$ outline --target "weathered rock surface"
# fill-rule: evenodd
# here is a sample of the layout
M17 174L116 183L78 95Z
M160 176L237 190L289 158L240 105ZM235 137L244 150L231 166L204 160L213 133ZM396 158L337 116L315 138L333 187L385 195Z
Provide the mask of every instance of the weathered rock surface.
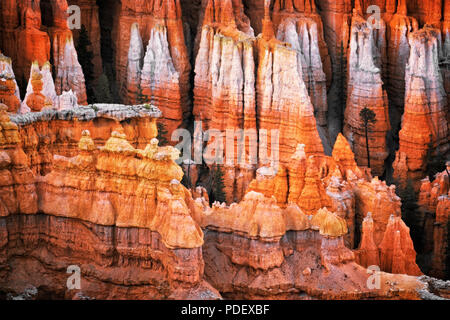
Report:
M405 82L406 66L408 62L410 53L409 38L410 33L418 30L418 21L407 15L407 10L406 1L403 0L399 2L396 12L393 16L388 25L387 36L387 44L388 42L387 54L389 58L387 61L387 84L386 88L388 93L389 103L390 118L393 131L396 133L400 130L401 120L404 111L405 99L405 90L406 86Z
M433 254L430 274L441 279L449 279L448 235L450 204L450 187L448 171L445 171L437 175L435 180L431 183L428 177L422 181L419 197L419 204L421 211L434 217L433 224L432 237L424 239L429 243L425 244L433 249ZM446 170L450 170L449 165Z
M0 159L0 175L1 179L0 186L0 217L3 217L15 214L35 214L38 209L38 204L35 183L35 177L28 165L28 157L24 152L20 145L20 137L17 125L11 122L7 113L6 107L0 104L0 126L1 130L0 139L1 152Z
M187 48L185 42L180 2L176 0L152 1L148 2L127 0L120 3L117 8L118 21L114 24L112 32L113 43L116 54L115 62L116 78L119 84L118 88L133 88L134 83L127 84L128 77L138 77L134 70L128 75L127 69L130 64L136 64L140 59L141 70L141 88L145 100L138 103L154 103L163 113L163 120L166 124L169 134L181 124L183 120L188 119L191 113L188 93L190 85L189 78L191 68ZM141 46L135 30L131 26L137 22L139 28L139 32L144 44L148 44L144 60L141 60L142 53L134 54L136 48ZM125 102L132 103L136 89L122 91L122 97ZM129 53L134 57L129 60Z
M385 170L384 163L388 156L387 143L387 133L390 129L387 94L383 87L382 74L382 55L385 24L380 30L374 29L355 11L352 21L349 57L348 64L348 88L347 105L345 110L344 133L351 144L358 164L362 166L368 166L364 123L360 117L360 111L367 107L375 113L377 122L369 129L369 145L372 174L382 176Z
M150 109L140 106L129 107L118 105L103 105L99 104L95 106L79 107L73 109L57 111L52 109L37 113L29 113L22 115L12 116L12 121L18 125L22 147L29 159L28 165L34 173L45 175L51 171L55 154L68 157L74 157L78 152L78 143L84 130L89 130L93 139L98 146L105 144L112 132L118 128L123 128L134 148L144 148L149 141L157 136L156 118L160 116L160 111L154 108Z
M438 64L440 45L440 35L439 30L430 27L426 27L410 34L409 40L411 51L406 71L406 89L405 108L400 135L400 145L394 164L394 176L405 186L410 179L417 191L419 187L419 182L425 175L427 156L439 154L444 155L449 151L450 147L448 136L449 132L447 119L448 107L442 76Z
M240 11L236 13L225 5L232 6L231 2L220 2L208 1L203 20L204 26L200 29L198 53L196 58L195 73L194 106L193 112L196 121L201 121L202 126L198 129L220 132L230 131L239 136L239 132L248 137L248 143L237 136L228 136L224 142L224 165L226 194L228 203L241 200L250 182L253 178L256 167L257 151L258 146L256 113L255 74L255 40L252 29L246 30L239 21L248 20ZM233 146L234 150L229 150L228 146Z

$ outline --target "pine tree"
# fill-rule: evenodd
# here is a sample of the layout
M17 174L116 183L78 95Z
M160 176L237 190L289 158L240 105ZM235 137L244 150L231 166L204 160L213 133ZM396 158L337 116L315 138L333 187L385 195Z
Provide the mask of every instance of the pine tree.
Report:
M158 134L157 139L159 140L159 144L160 146L164 146L169 144L169 142L167 138L168 132L164 123L162 122L158 122L157 125L158 130Z
M106 75L104 74L103 74L98 78L96 86L94 90L95 102L98 103L113 103L113 101L111 93L108 79Z
M137 95L136 100L137 98L137 104L141 105L149 103L148 102L147 96L143 94L143 90L140 83L138 83L137 88Z
M93 52L89 50L92 44L90 40L88 32L85 26L83 24L80 31L78 43L76 48L78 56L78 60L82 68L84 75L85 79L86 91L88 99L88 103L93 103L94 97L94 90L93 86L94 78L94 66L92 61L93 59Z
M218 202L222 203L226 202L225 188L224 179L224 174L221 167L217 165L214 165L211 170L210 175L211 173L212 182L210 199L214 202L218 201Z
M377 121L375 112L370 109L366 107L361 110L360 114L360 118L363 123L364 130L365 132L366 144L368 167L371 168L370 154L369 139L369 132L371 128L371 125L375 124Z

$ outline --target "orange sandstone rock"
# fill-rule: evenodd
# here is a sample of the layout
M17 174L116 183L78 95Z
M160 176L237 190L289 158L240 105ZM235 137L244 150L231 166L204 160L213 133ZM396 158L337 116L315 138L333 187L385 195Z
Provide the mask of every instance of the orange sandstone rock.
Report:
M388 156L386 135L390 128L388 109L387 92L383 89L382 72L382 65L381 60L383 55L381 52L383 45L376 41L377 37L383 40L385 27L379 30L374 29L356 12L353 16L351 31L350 50L348 64L348 92L347 105L345 111L345 119L344 134L351 143L357 161L359 165L367 165L367 159L366 142L363 124L360 118L360 111L366 107L372 110L376 115L377 122L372 127L369 133L369 147L373 174L381 176L384 172L384 162Z
M22 1L19 6L19 10L21 19L20 24L20 28L16 29L15 49L13 59L15 62L16 76L20 79L27 79L30 66L33 61L37 61L39 65L43 65L45 62L50 60L50 40L48 34L40 30L41 28L41 22L40 1Z
M0 217L3 217L20 213L25 214L37 214L38 206L35 184L35 178L28 165L28 159L20 145L20 139L17 125L11 122L7 112L7 107L0 103L0 178Z
M10 76L5 76L5 78L0 78L0 103L4 104L8 107L7 111L11 113L17 113L20 107L20 101L15 94L16 88L16 84L14 80L15 79Z
M147 228L160 234L165 245L169 248L199 248L203 243L202 231L191 218L189 209L184 201L184 192L180 182L183 172L174 162L179 152L171 147L158 148L156 138L143 150L136 150L125 140L125 134L113 132L111 137L98 152L92 148L93 140L89 141L86 130L79 145L81 153L72 159L56 156L54 170L39 182L40 210L48 214L79 219L102 225L110 226ZM73 195L73 202L66 197L71 191ZM126 180L136 176L137 180L130 180L127 185ZM118 176L114 182L112 178L114 174ZM62 201L62 197L69 200Z
M357 251L358 255L357 255L359 264L365 267L376 266L380 265L379 251L377 246L374 241L374 222L371 213L369 213L364 220L362 226L362 237L360 245Z
M255 40L252 29L244 23L249 19L243 14L241 1L210 1L204 2L206 6L202 23L197 39L198 53L196 57L195 72L194 107L193 112L196 121L201 121L203 131L210 130L223 133L232 132L233 136L228 135L224 145L225 156L223 170L225 174L225 188L228 203L242 199L249 184L255 174L258 152L258 143L256 117L255 75ZM232 151L226 146L235 146ZM240 132L245 140L239 137ZM209 140L211 144L217 142Z
M417 20L411 17L407 16L407 9L406 0L403 0L398 2L398 7L395 14L388 24L387 40L388 44L387 54L389 58L387 62L388 75L387 80L387 90L390 103L390 119L395 133L400 130L401 118L404 111L405 99L405 80L406 66L408 62L410 52L410 48L408 40L410 33L418 30L418 24Z
M33 93L29 95L26 99L26 104L33 112L37 112L41 111L45 107L51 107L53 103L50 99L46 97L41 93L43 86L42 75L39 73L33 73L31 80L31 82Z
M380 257L381 269L387 272L403 274L415 275L417 276L422 274L422 273L416 263L416 253L411 239L409 233L409 229L400 217L391 216L384 235L382 241L379 246L380 252Z
M191 68L184 36L180 2L174 0L154 1L148 2L126 0L121 2L118 6L118 22L114 24L112 35L114 44L117 54L115 61L116 69L116 78L124 99L128 104L133 101L136 89L125 89L134 87L132 81L128 86L126 82L128 77L137 78L137 73L133 70L128 76L127 67L140 59L141 54L133 55L136 46L140 47L139 39L135 36L136 30L132 32L132 25L136 23L139 25L139 33L147 47L144 61L140 60L141 67L141 85L146 102L154 104L162 110L169 137L176 128L185 120L189 118L191 111L189 107L189 75ZM128 62L129 54L134 57ZM124 97L130 91L127 98Z
M400 147L396 155L396 159L393 165L394 169L394 176L404 185L411 179L417 191L419 187L418 182L423 178L426 167L426 160L427 154L446 154L450 147L448 136L449 132L447 118L447 101L443 84L442 76L439 70L438 59L440 47L439 36L439 30L427 27L410 34L409 40L411 51L406 73L406 87L405 112L400 133Z
M448 278L448 274L446 272L448 269L448 228L450 200L450 186L448 172L446 171L437 175L435 180L431 183L428 178L422 180L419 197L419 204L420 208L425 214L429 213L430 215L436 217L429 223L433 225L433 230L429 233L433 234L428 238L424 239L428 248L433 251L433 257L431 263L432 268L430 272L433 276L443 279ZM450 166L447 165L447 170L449 170Z

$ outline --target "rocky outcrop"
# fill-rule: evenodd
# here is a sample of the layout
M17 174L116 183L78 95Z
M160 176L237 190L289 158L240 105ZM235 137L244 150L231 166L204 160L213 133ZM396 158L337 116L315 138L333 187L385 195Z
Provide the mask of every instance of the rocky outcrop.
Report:
M195 65L194 114L195 120L201 122L201 126L196 130L223 132L230 131L233 135L228 136L224 142L224 162L218 164L224 164L225 182L228 203L241 200L251 180L253 179L256 165L258 141L257 134L255 80L255 39L251 29L245 33L239 21L245 20L242 15L233 16L234 11L227 7L232 5L231 1L220 2L216 3L212 0L207 3L203 20L204 24L200 31L198 52ZM239 138L240 133L250 140L247 142ZM234 150L230 150L229 146L233 146ZM214 144L218 141L209 141Z
M310 69L306 72L309 76L310 80L305 82L310 90L309 82L315 83L317 88L325 84L322 72L326 74L326 87L329 88L332 80L331 60L329 54L327 45L324 39L324 30L322 19L318 13L316 8L315 1L307 0L295 1L291 3L279 0L275 0L273 4L272 18L274 23L274 27L278 34L283 32L283 25L286 20L294 20L297 25L298 40L300 43L302 53L304 57L306 64ZM321 102L323 92L316 93ZM322 64L320 66L319 57ZM302 68L306 69L304 64ZM297 46L293 44L295 49ZM278 40L281 40L277 35Z
M388 45L387 54L389 58L387 62L387 90L390 104L389 107L391 124L394 134L400 130L401 120L404 111L405 99L405 82L406 66L408 62L410 53L409 38L410 33L418 30L418 21L407 15L407 10L406 1L403 0L399 2L396 12L393 16L388 25L387 40Z
M278 28L277 39L281 41L289 43L293 49L297 51L299 73L303 78L305 84L314 107L316 120L319 125L326 127L328 118L327 91L327 78L323 67L319 46L319 28L317 22L312 19L304 17L300 19L290 18L284 18Z
M72 90L77 96L78 103L81 105L87 105L87 100L85 82L83 71L78 61L78 56L74 44L72 32L68 26L68 7L67 0L57 0L52 2L53 24L50 29L50 33L52 42L52 49L53 63L55 67L55 85L57 94L61 95L65 91Z
M29 108L31 112L38 112L45 108L52 108L54 102L50 98L41 93L44 85L42 73L32 72L32 77L31 75L30 81L32 89L32 92L28 95L24 101L27 107Z
M447 170L442 173L438 174L433 182L427 178L422 181L419 197L419 201L420 211L433 217L431 222L433 226L430 237L424 239L428 248L433 251L433 257L431 263L431 269L430 274L441 279L449 279L448 230L449 225L450 187L448 171L450 168L447 164Z
M419 182L425 175L427 155L435 156L436 154L445 155L450 148L448 140L447 101L441 73L438 64L440 46L439 37L439 30L430 27L426 27L411 34L409 40L411 51L406 73L406 89L405 108L400 135L400 145L394 164L394 176L405 186L410 179L417 191L419 187Z
M377 39L383 39L385 27L380 30L373 29L356 11L353 16L351 31L350 49L348 67L348 93L347 104L345 112L344 129L344 133L351 144L357 161L360 166L368 166L368 158L364 125L360 115L362 109L367 108L373 111L376 116L376 123L372 125L369 131L369 144L371 168L374 175L383 175L385 168L384 163L388 156L387 143L387 133L390 129L387 94L383 87L381 63L382 55L381 50L384 46L377 41Z
M17 113L20 107L20 99L15 95L16 85L14 78L10 75L2 75L0 78L0 103L6 105L8 112L13 113Z
M183 173L174 161L179 152L171 147L159 148L156 138L143 150L136 149L127 142L124 133L114 131L103 148L97 148L86 129L78 144L79 154L72 158L56 156L54 169L50 174L37 179L37 197L34 189L21 190L29 177L35 180L28 168L28 176L19 171L16 180L16 192L34 201L34 208L20 207L19 216L12 216L8 210L1 223L6 226L9 241L2 246L2 258L14 265L14 253L22 247L16 241L21 241L34 258L19 266L17 271L28 262L34 265L37 271L45 269L52 273L54 278L60 277L60 271L65 262L75 261L82 271L82 276L86 276L87 287L82 289L85 294L104 298L125 297L126 293L120 290L111 292L100 290L106 287L113 288L124 284L122 276L133 268L141 269L149 278L127 277L126 283L135 287L130 294L136 298L154 297L165 298L195 298L204 297L217 298L221 296L203 280L204 263L202 257L203 232L191 216L188 204L192 202L190 194L180 183ZM2 288L15 288L19 282L14 275L2 279ZM19 141L17 126L11 124L16 130L12 136L5 131L4 136ZM27 228L27 233L21 233L16 229L19 224ZM50 286L54 290L67 290L57 283ZM38 209L41 214L25 219L22 214L35 214ZM74 253L68 257L60 256L67 249ZM30 281L44 283L49 279L44 277ZM12 158L13 172L17 169L17 163ZM42 243L47 247L46 253L40 250ZM9 164L6 152L3 165ZM30 203L25 201L20 201L21 207ZM89 246L82 245L89 238ZM6 123L1 122L3 128L7 128ZM26 166L26 160L22 159L23 165Z
M13 80L15 84L15 96L20 100L21 98L19 88L17 84L17 80L16 80L11 58L7 57L0 52L0 75L4 78L13 78Z
M101 34L99 14L99 8L96 0L68 0L68 5L77 5L81 10L81 25L84 25L88 33L89 39L91 43L91 47L87 49L92 50L93 56L92 60L94 73L94 78L98 78L103 72L103 66L101 52ZM75 43L78 43L79 35L79 30L75 29L72 31L74 38Z
M148 44L144 60L140 60L141 69L141 88L144 100L138 103L154 103L163 113L163 118L170 136L173 130L179 126L184 119L188 119L191 111L188 94L190 85L189 78L191 68L184 37L181 7L178 0L170 0L145 2L128 0L120 3L117 9L118 21L113 25L112 36L116 55L115 62L116 78L119 84L119 88L133 87L133 82L126 84L128 77L132 78L138 76L133 69L129 75L126 69L140 59L142 53L133 54L136 48L141 46L132 25L137 23L139 27L139 32L144 44ZM127 102L133 102L133 96L130 101L128 90L123 90L122 98ZM132 57L129 62L129 53ZM132 96L135 90L131 90Z
M380 252L380 265L382 270L390 273L415 275L416 276L423 275L416 263L416 254L413 243L410 236L409 229L400 217L391 216L387 225L383 239L379 246Z
M5 16L4 21L8 23L6 27L8 36L4 39L4 48L8 50L7 54L11 56L15 66L16 76L20 83L24 88L29 78L30 67L34 61L41 67L52 58L55 68L56 93L61 94L65 91L73 90L76 94L80 104L87 104L86 92L83 72L77 58L77 54L73 44L72 33L68 26L67 2L63 0L50 0L48 11L42 20L42 9L48 4L43 4L41 8L41 1L24 1L20 0L16 6L15 1L8 1L9 10L3 13L20 17L19 21ZM41 21L46 22L44 26Z
M38 113L29 113L22 115L11 116L13 122L18 125L22 148L28 156L28 165L35 174L47 175L53 167L53 155L57 154L61 156L72 157L78 153L78 142L81 138L83 130L89 130L96 145L104 145L114 130L124 130L131 144L136 148L144 148L149 141L157 136L156 118L160 116L160 111L154 108L148 109L142 106L129 107L118 105L103 105L99 104L94 106L80 107L62 111L48 110Z
M24 86L23 79L27 82L31 63L35 61L41 66L46 62L50 60L50 39L47 33L41 30L41 20L40 1L21 1L16 5L12 5L10 14L19 14L20 20L15 27L19 27L13 31L14 36L8 42L4 44L4 48L12 52L5 52L13 58L15 71L17 78L21 80Z
M0 217L3 217L15 214L35 214L38 209L38 204L35 184L35 176L29 168L27 155L23 151L20 145L20 137L17 125L11 122L7 113L7 109L4 105L0 105L0 126L1 130L0 139L0 144L1 148L0 155L0 175L1 179L0 186Z
M347 231L346 221L325 209L319 211L310 221L298 206L292 205L284 210L278 207L274 198L270 199L259 193L249 192L241 203L227 208L221 206L212 208L205 216L203 222L205 229L205 244L203 248L203 254L205 261L205 276L214 287L218 288L225 298L245 298L264 299L272 296L280 299L293 298L301 293L307 298L332 299L349 299L385 296L387 288L383 286L378 290L372 290L367 288L367 270L356 264L353 252L344 246L343 236ZM401 287L413 279L406 276L394 276L382 273L382 283L389 279L401 279ZM336 290L323 281L323 277L332 277L340 289Z

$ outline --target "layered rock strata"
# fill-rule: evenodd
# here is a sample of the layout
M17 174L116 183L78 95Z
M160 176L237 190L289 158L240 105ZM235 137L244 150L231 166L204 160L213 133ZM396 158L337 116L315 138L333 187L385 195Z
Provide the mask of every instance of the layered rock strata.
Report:
M29 166L34 173L45 175L52 170L54 154L71 157L76 155L78 142L82 135L83 130L89 130L92 138L98 146L105 144L112 131L122 127L134 148L144 148L149 141L157 136L156 119L161 115L158 109L152 108L148 109L142 106L129 107L118 105L103 105L99 104L94 106L80 107L68 110L49 110L37 113L11 116L12 121L18 125L22 148L28 156Z
M368 158L364 125L360 115L362 109L367 108L373 111L376 117L376 123L369 128L369 144L371 168L374 175L383 175L385 168L384 163L388 156L387 139L387 133L390 129L387 94L383 87L382 74L382 52L383 45L379 40L384 38L383 29L378 30L374 29L355 11L353 15L348 65L348 93L344 124L344 133L351 144L358 164L362 166L368 166Z
M385 285L396 279L403 279L398 282L405 291L399 289L400 295L406 294L413 278L408 276L381 274L383 284L379 290L368 289L366 276L361 274L368 271L356 264L354 254L344 244L343 236L347 231L345 220L325 209L321 210L310 220L298 206L293 205L283 210L277 206L276 200L255 192L249 192L241 203L228 208L213 207L211 212L206 213L203 222L205 228L205 244L203 248L203 254L205 261L205 278L227 298L243 298L264 299L270 297L280 299L307 299L311 298L328 299L351 299L384 296L389 289ZM323 281L324 277L334 279L332 287L329 282ZM345 273L352 282L346 281Z
M11 173L17 174L16 184L2 186L2 194L10 190L26 198L17 203L22 207L2 212L2 225L6 228L8 242L2 244L2 263L11 264L18 273L26 263L33 266L36 272L52 273L54 280L61 277L61 270L77 262L87 285L82 290L88 295L112 299L127 295L119 287L125 284L134 287L129 294L139 299L152 297L185 299L202 297L219 298L219 293L202 280L204 264L202 256L203 232L191 216L189 205L193 202L188 191L180 183L183 172L174 162L180 153L171 147L158 147L158 141L154 138L144 150L135 149L126 141L125 134L114 130L104 147L97 148L88 130L83 131L78 147L79 154L72 158L56 156L54 170L49 174L36 180L37 192L34 183L27 185L34 177L27 165L26 156L20 147L17 125L1 122L3 128L16 134L3 133L2 146L15 143L23 156L21 160L24 169L20 171L16 161L5 152L3 165L12 164ZM14 286L20 286L17 273L3 270L7 276L2 278L2 288L18 289ZM149 277L123 276L138 267ZM48 284L49 278L45 276L41 278L21 280L37 283L41 286ZM67 295L71 295L62 285L56 281L49 287L54 291L62 290ZM15 255L25 249L27 253L18 266ZM21 231L17 230L18 224L24 227ZM70 250L72 255L61 254ZM9 202L16 199L9 195ZM7 208L3 202L3 209Z
M244 20L241 15L235 16L231 2L220 2L208 1L203 19L203 26L200 31L198 53L196 58L195 73L194 106L193 112L196 121L201 122L201 126L197 130L223 133L227 132L227 136L223 138L224 165L225 183L227 202L239 201L243 196L250 182L253 178L256 165L258 143L256 118L255 69L255 40L252 30L244 32L239 20ZM245 141L240 138L240 134L244 136ZM211 145L218 142L210 140Z
M431 236L425 240L427 245L433 252L433 257L431 263L431 269L430 274L441 279L449 279L449 265L448 242L449 215L450 209L450 197L449 176L450 166L447 165L447 170L437 175L435 180L432 182L427 178L422 181L419 197L419 205L421 211L432 216L432 227Z
M140 86L141 94L139 103L152 103L161 109L166 126L170 136L173 130L177 128L184 120L189 118L190 113L189 90L190 84L189 80L191 68L187 48L185 42L180 2L175 0L145 2L139 1L122 1L117 9L118 21L113 25L112 36L116 55L115 62L116 78L120 88L133 88L129 90L123 90L122 99L127 103L136 103L138 88L134 88L135 83L126 84L129 77L137 79L137 71L141 73ZM141 48L140 38L136 36L136 30L132 27L136 22L139 27L139 33L147 49L143 61L141 53L133 54L137 48ZM128 73L130 65L136 65L138 60L141 67ZM131 54L132 59L128 59Z
M401 120L404 111L405 99L405 90L406 86L405 82L406 66L408 62L410 53L409 38L409 34L418 30L418 21L407 15L407 10L406 1L404 0L399 2L396 12L393 16L388 25L387 41L388 45L387 53L389 58L387 62L388 75L387 80L387 89L390 106L389 106L392 128L395 133L400 130Z
M402 128L399 135L400 139L400 145L394 164L394 177L405 186L409 180L413 183L417 192L420 180L424 177L427 163L429 156L446 155L450 148L448 137L449 132L447 118L448 106L442 78L438 63L440 44L439 39L440 35L439 30L430 27L426 27L410 35L409 40L411 51L406 71L406 86L405 111L402 122Z
M74 44L72 31L69 28L68 23L69 17L67 0L57 0L52 2L53 25L49 30L52 43L52 51L53 63L55 67L55 85L57 94L60 95L65 91L71 90L76 94L79 105L87 105L87 100L84 73L78 60L78 56Z

